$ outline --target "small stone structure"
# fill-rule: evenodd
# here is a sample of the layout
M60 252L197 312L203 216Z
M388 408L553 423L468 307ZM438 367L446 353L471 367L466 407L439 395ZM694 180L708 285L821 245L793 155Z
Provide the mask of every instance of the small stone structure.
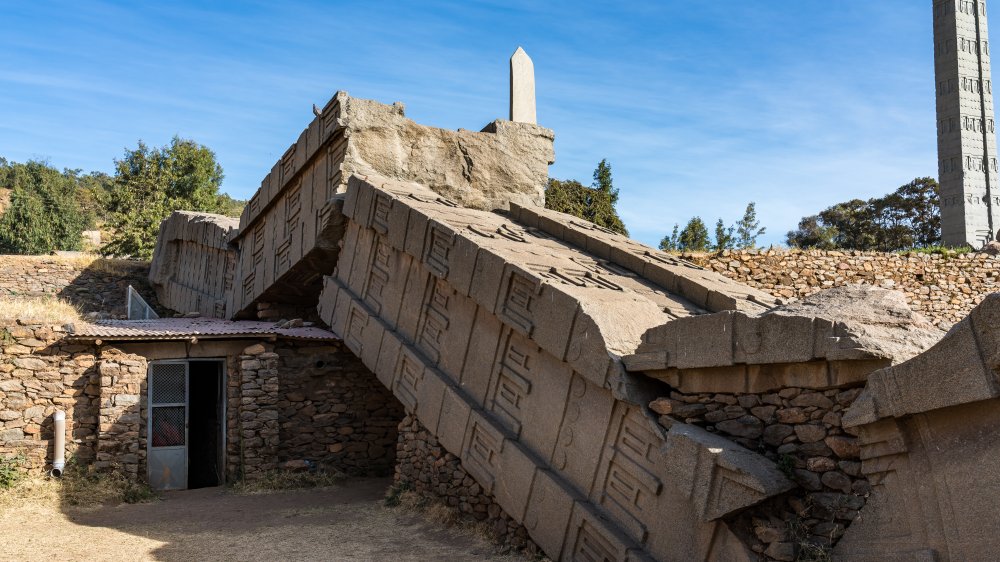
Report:
M0 355L0 456L24 456L28 468L43 469L51 459L52 415L57 409L66 412L68 453L80 463L94 464L97 469L116 468L136 477L145 478L147 441L147 366L153 360L223 359L226 372L226 479L253 478L280 467L327 469L351 474L378 475L393 472L397 426L403 415L402 407L330 333L316 329L308 332L309 338L289 337L284 330L261 327L256 335L239 323L239 331L211 339L204 334L206 322L195 323L196 329L179 326L188 320L147 321L162 333L140 333L135 322L122 321L79 327L74 332L58 326L9 326L2 331L6 342ZM192 332L201 332L202 342L191 343ZM173 334L165 333L172 322Z

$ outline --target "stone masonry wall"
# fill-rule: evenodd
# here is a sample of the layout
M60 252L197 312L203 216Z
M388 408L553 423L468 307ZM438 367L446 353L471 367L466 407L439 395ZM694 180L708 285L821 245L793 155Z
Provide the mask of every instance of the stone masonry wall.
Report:
M231 476L237 469L243 473L238 476L252 480L276 468L279 442L279 414L277 406L279 386L278 379L278 354L267 350L263 344L255 344L246 348L240 357L238 371L229 378L230 412L236 412L235 420L230 414L230 428L237 425L236 439L229 438L229 468Z
M126 292L128 285L132 285L151 306L158 308L157 301L148 281L148 263L139 261L72 258L57 256L0 256L0 296L57 296L76 304L84 313L95 312L104 313L112 317L124 317L126 313Z
M861 472L859 443L855 433L842 427L841 414L861 393L861 387L843 389L819 390L788 388L775 392L756 394L683 394L676 391L651 403L650 408L661 415L661 424L668 428L676 420L700 426L726 437L773 460L799 487L787 495L750 510L750 514L734 522L736 532L750 540L752 549L772 560L795 560L803 550L830 551L864 505L871 486Z
M98 373L100 380L99 422L95 468L99 470L120 469L131 477L146 478L146 398L147 360L141 356L125 353L113 347L101 348L98 363Z
M277 459L287 468L325 468L356 475L390 475L394 468L397 437L397 427L404 416L403 406L353 354L338 341L328 345L316 346L281 346L277 348L279 381L277 408L280 416L280 443Z
M50 468L52 459L53 415L57 409L66 412L66 457L101 469L118 468L133 476L145 474L145 434L141 406L144 402L146 363L143 358L109 347L97 352L94 347L62 341L63 328L58 326L15 325L4 327L2 332L3 346L0 355L0 457L22 457L25 468L40 470Z
M899 290L904 293L910 306L937 325L946 328L964 318L987 294L1000 290L1000 257L977 253L948 256L911 253L891 253L803 250L772 250L755 251L726 251L716 254L686 254L682 257L702 266L782 298L801 298L828 288L850 284L866 284Z
M412 414L408 414L399 425L399 433L396 451L397 462L394 479L397 486L408 487L420 495L440 501L459 512L462 516L486 524L496 540L505 549L523 550L530 555L542 555L541 550L528 537L527 530L505 513L492 497L482 491L481 487L463 467L460 459L443 448L436 438Z
M402 406L357 359L339 343L320 346L282 342L276 350L272 343L250 341L242 353L227 356L227 478L254 478L277 468L306 468L310 464L352 474L389 474L393 468L398 424L403 417ZM49 468L52 459L53 415L58 408L66 412L67 456L101 470L120 470L133 477L146 478L147 360L141 355L110 346L97 347L66 342L62 326L13 326L4 327L0 340L0 457L23 457L24 467L38 471Z
M56 326L34 325L30 326L14 325L1 328L2 352L0 356L0 457L22 457L26 468L40 470L47 467L52 458L53 421L52 414L57 410L66 411L66 430L67 458L72 454L85 462L95 459L98 430L98 410L100 398L100 382L93 349L83 346L59 344L63 328Z

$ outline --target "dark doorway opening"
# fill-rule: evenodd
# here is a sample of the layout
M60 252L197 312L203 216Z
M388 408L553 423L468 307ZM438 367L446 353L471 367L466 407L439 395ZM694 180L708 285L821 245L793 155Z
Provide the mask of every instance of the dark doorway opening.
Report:
M194 361L189 361L189 436L188 459L188 489L217 486L223 483L223 454L224 402L222 398L223 378L223 362L218 360L206 361Z

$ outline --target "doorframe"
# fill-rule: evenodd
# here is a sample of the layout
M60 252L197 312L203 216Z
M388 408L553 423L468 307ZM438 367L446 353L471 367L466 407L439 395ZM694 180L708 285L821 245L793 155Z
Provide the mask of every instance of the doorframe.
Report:
M152 446L152 406L151 379L152 367L157 364L186 364L185 385L185 471L189 471L189 455L190 437L189 433L190 399L190 362L208 362L220 364L218 384L218 399L221 404L219 454L220 460L218 477L220 486L226 485L228 469L228 357L186 357L188 358L164 359L152 360L147 362L146 395L146 437L147 443L146 452L147 456L146 476L147 482L151 481L149 457ZM187 474L184 480L187 484Z
M153 466L150 462L152 455L153 430L152 425L154 407L176 407L179 403L169 403L172 405L154 406L152 402L153 392L152 372L155 365L176 364L182 364L185 368L185 393L183 406L185 415L184 422L184 487L178 489L187 489L188 485L187 479L189 456L189 420L190 398L190 367L188 359L169 359L151 361L147 363L146 395L146 437L147 441L146 456L146 474L147 482L153 482L151 471Z

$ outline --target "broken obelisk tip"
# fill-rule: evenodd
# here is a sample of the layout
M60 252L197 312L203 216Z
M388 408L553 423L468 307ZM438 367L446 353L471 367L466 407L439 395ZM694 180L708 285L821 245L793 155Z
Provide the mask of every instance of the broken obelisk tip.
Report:
M518 47L510 59L510 121L536 124L535 82L533 64L531 59L522 48Z

